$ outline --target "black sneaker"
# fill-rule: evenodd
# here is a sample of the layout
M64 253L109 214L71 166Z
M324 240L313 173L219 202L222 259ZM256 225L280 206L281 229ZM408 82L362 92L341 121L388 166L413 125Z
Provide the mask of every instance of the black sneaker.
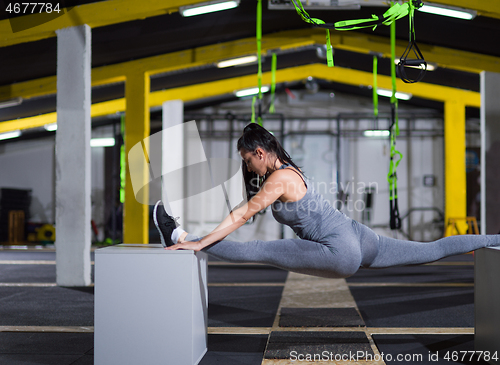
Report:
M174 243L171 238L172 233L179 225L174 218L167 214L160 199L155 205L153 213L153 219L156 226L160 234L161 243L164 247L168 247L174 245Z

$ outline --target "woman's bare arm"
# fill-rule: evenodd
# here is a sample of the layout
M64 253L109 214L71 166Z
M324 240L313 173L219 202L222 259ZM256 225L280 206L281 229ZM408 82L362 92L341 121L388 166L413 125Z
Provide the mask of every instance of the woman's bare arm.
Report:
M270 175L257 194L253 197L247 203L231 212L211 233L204 237L200 241L194 242L187 241L168 247L169 250L188 249L198 251L210 245L223 239L228 235L235 231L242 226L252 217L257 213L270 205L284 194L287 184L283 179L287 175L282 173L285 171L279 170Z

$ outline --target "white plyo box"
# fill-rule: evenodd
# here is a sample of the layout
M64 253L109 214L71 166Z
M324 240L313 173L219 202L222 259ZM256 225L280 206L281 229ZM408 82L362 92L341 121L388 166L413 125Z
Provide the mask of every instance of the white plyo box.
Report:
M500 359L500 247L490 247L475 251L475 289L474 293L475 311L475 351L489 351L492 357L496 353L496 357ZM489 364L499 364L500 361L489 360Z
M142 365L155 364L196 365L202 359L207 350L207 314L208 302L207 279L207 257L205 253L187 250L167 251L159 244L120 244L95 251L94 365Z

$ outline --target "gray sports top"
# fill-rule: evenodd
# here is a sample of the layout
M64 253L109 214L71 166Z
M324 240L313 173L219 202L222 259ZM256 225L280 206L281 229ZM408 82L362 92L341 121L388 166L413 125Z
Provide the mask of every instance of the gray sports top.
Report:
M307 189L305 196L299 200L294 202L283 202L276 200L272 205L272 212L275 219L280 223L290 226L298 237L320 243L327 242L329 237L333 234L336 227L351 221L352 220L336 209L318 193L314 189L312 184L308 184L308 179L294 169L293 171L298 172L305 184ZM280 169L291 166L288 164L283 164Z

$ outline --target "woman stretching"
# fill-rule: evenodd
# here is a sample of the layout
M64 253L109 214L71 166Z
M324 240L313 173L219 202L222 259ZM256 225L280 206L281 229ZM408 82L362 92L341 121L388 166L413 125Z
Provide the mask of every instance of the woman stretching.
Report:
M369 228L351 219L333 207L317 193L274 136L256 123L251 123L244 128L243 134L238 141L237 148L243 160L243 172L248 202L233 211L209 234L200 238L187 233L166 213L160 201L154 207L154 222L159 231L162 244L169 250L185 249L205 252L221 260L232 262L254 262L272 265L289 271L329 278L346 278L356 273L359 268L379 268L432 262L448 256L464 253L485 247L500 245L500 235L476 235L452 236L427 243L399 240L378 235ZM254 240L247 242L239 242L224 240L227 236L242 226L257 213L270 205L275 220L291 227L300 239L282 239L271 241ZM262 184L256 184L260 177Z

